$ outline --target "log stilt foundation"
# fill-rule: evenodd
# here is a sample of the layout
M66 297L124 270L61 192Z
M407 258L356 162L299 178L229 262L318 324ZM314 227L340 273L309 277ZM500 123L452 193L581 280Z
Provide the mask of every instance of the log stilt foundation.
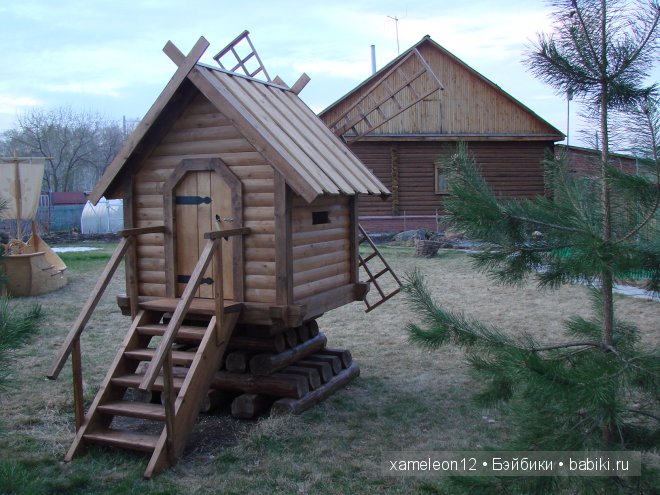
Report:
M327 347L327 337L321 332L315 319L295 328L246 325L237 325L229 344L229 349L222 366L212 379L210 396L220 393L219 397L231 397L231 412L235 418L250 419L268 412L272 414L299 414L341 389L359 374L359 366L353 362L351 354L348 350ZM204 412L212 411L207 400Z

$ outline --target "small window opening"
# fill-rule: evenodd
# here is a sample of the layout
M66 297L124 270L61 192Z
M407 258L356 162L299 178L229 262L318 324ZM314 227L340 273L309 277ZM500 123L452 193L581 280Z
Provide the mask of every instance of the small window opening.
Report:
M449 194L448 177L446 172L440 164L436 164L435 169L435 194Z
M330 211L314 211L316 212L312 212L312 225L328 224L330 223L329 212Z

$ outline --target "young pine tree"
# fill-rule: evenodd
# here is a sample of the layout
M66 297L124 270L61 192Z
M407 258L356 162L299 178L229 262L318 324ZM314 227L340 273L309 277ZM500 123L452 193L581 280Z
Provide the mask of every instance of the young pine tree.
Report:
M553 35L541 35L527 62L534 73L563 93L570 89L576 98L581 98L599 122L600 156L597 175L589 182L571 177L563 159L548 159L545 178L550 195L530 201L503 200L493 195L463 144L447 164L451 196L444 204L452 224L472 239L484 242L487 248L473 257L477 268L495 275L502 283L521 284L534 277L542 289L575 282L592 284L593 318L571 317L565 322L566 340L550 346L529 336L513 339L505 331L439 307L433 300L419 272L409 274L405 290L422 323L409 325L410 340L430 350L451 342L466 349L472 367L483 379L484 386L477 397L483 404L501 403L515 425L515 434L507 448L526 450L653 450L660 444L660 350L640 341L633 322L617 320L612 292L615 280L628 278L631 273L644 273L647 291L660 294L660 239L659 226L660 179L658 107L653 88L641 85L652 63L658 60L658 27L660 8L657 2L622 2L599 0L554 1L556 26ZM612 493L660 490L656 476L650 475L635 479L595 478L530 478L498 485L498 489L526 493L570 486ZM630 174L611 164L609 139L611 112L625 113L635 126L645 130L644 163L650 168ZM487 483L472 488L486 490Z

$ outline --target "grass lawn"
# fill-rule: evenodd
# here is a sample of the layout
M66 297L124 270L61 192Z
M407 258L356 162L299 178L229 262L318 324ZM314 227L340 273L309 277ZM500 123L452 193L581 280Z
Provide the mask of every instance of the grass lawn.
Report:
M300 416L237 421L225 411L201 415L186 452L176 467L148 482L141 479L148 457L118 450L93 448L67 465L61 461L73 437L71 375L68 363L57 382L44 378L64 338L115 246L99 244L100 251L61 254L70 268L68 285L56 293L13 301L18 305L40 302L46 316L33 340L15 353L13 376L0 394L1 427L0 440L0 493L35 494L131 493L150 494L206 493L267 494L447 493L442 478L394 478L381 474L381 456L387 451L429 451L474 450L500 445L510 432L508 424L498 411L472 408L470 397L480 384L470 376L461 352L449 347L430 354L408 344L404 325L415 318L399 295L367 315L361 302L332 311L319 320L320 329L327 334L330 347L347 347L361 367L361 376L333 397ZM487 276L472 271L466 253L445 250L435 259L412 258L407 248L386 248L384 253L400 276L416 267L425 274L439 302L515 332L530 331L546 342L557 341L562 319L574 314L589 315L590 304L586 287L570 286L557 291L538 292L534 287L518 288L496 286ZM122 276L117 275L87 328L82 340L86 400L90 403L130 322L120 314L113 296L124 291ZM643 340L657 346L660 303L617 296L618 317L635 321L641 328Z

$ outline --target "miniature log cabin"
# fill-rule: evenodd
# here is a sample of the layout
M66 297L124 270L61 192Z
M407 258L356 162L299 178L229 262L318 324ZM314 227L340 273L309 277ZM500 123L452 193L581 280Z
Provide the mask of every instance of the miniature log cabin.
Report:
M65 459L70 460L85 444L98 443L152 452L145 476L150 477L174 462L181 453L199 411L211 407L218 398L230 396L232 412L238 417L251 417L273 404L271 411L297 413L325 398L360 373L347 350L328 348L315 320L320 314L365 297L369 285L358 280L361 265L384 301L393 294L382 291L376 279L390 269L372 273L360 255L356 206L357 194L388 195L388 191L297 96L307 76L290 88L278 79L271 82L245 32L215 57L219 68L197 62L209 45L202 37L186 57L171 42L163 49L179 68L102 178L90 197L93 203L101 197L123 197L125 229L115 253L73 327L48 377L56 378L68 356L72 355L77 434ZM80 334L124 254L126 274L126 295L117 297L120 307L132 320L119 352L86 415L83 410ZM160 434L154 436L121 427L127 416L162 423ZM250 54L229 71L221 64L224 57L240 42L250 44ZM258 60L256 70L247 68L248 59Z

